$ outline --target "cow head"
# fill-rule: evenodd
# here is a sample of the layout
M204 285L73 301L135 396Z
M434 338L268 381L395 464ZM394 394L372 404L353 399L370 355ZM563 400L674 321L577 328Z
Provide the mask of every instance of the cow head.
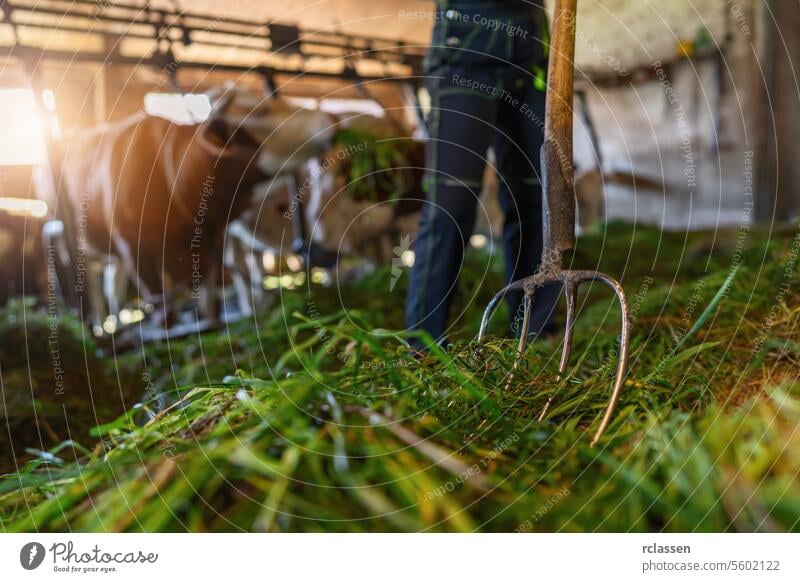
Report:
M336 128L336 118L328 113L307 109L293 105L281 97L271 96L230 84L207 93L212 107L209 121L222 120L231 132L242 132L258 145L257 166L269 177L293 172L305 161L330 147Z
M311 245L323 254L361 256L368 252L370 246L378 241L392 230L394 213L391 204L353 200L346 191L347 177L337 172L335 162L324 168L315 160L311 160L309 168L306 217ZM322 160L336 160L335 156Z

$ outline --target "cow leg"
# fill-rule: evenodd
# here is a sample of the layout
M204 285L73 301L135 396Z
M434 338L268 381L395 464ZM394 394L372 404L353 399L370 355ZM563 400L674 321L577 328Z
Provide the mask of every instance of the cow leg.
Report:
M113 242L122 263L124 269L127 273L130 279L135 283L138 296L149 301L153 296L154 289L147 285L143 278L140 274L136 267L136 261L134 256L128 243L118 236L113 236Z
M220 312L220 291L219 286L220 270L220 266L217 260L212 260L206 271L206 275L203 279L199 292L199 310L202 317L210 322L215 323L219 320Z
M244 258L246 267L247 267L250 286L249 292L254 308L264 307L266 296L263 286L263 282L266 275L263 265L263 253L248 249Z
M128 282L133 281L135 285L137 295L146 302L155 307L151 320L156 327L162 326L169 327L174 321L175 315L173 311L168 290L168 284L160 274L157 265L142 263L142 271L136 268L136 260L129 244L121 236L113 236L113 242L124 268L124 272L128 275Z
M248 317L252 315L252 308L249 299L250 286L248 283L242 263L247 255L244 249L244 243L235 236L231 235L227 238L224 250L224 264L232 279L239 309L241 316Z
M75 268L69 256L64 239L64 224L58 220L52 220L45 223L42 228L42 234L47 280L44 289L51 285L56 288L64 301L72 307L77 307L77 302L75 296L76 287L75 274Z
M109 261L106 265L104 273L104 292L110 314L118 316L127 297L128 283L128 277L120 260L115 257L109 257Z
M179 311L176 307L175 302L174 284L168 272L154 268L143 269L141 274L146 284L152 289L157 289L160 293L153 293L150 297L149 301L155 305L153 321L156 326L161 326L168 329L177 323Z
M103 325L109 313L103 292L103 280L105 265L103 261L87 257L87 268L85 286L86 292L85 296L89 304L88 306L83 305L82 309L88 308L94 333L99 336L104 329Z

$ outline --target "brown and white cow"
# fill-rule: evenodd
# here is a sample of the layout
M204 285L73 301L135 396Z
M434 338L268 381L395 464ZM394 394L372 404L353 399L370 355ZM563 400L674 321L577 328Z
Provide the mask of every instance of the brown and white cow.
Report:
M261 284L265 274L261 259L265 252L279 257L291 253L305 253L310 266L332 266L338 257L357 257L380 263L390 259L393 239L399 223L398 205L389 202L389 193L376 188L370 200L360 200L347 193L350 177L349 162L353 147L360 151L367 144L335 145L301 166L290 179L272 180L260 186L251 208L229 227L225 251L225 266L233 279L241 312L246 315L267 299ZM388 139L411 140L410 136L391 120L360 113L344 113L339 116L338 130L348 129L374 140ZM408 173L409 193L414 199L403 205L402 214L414 213L422 203L418 186L424 165L422 143L416 142L410 150L418 155L409 168L394 168L389 171ZM304 249L297 248L298 238L302 238Z
M208 120L198 125L179 125L158 117L142 114L75 136L63 144L62 174L61 183L69 200L71 231L78 239L78 259L103 264L110 258L118 258L126 273L137 285L139 297L164 306L162 315L169 318L172 301L179 290L189 291L204 317L212 319L218 317L218 284L222 261L223 238L227 224L249 207L253 186L271 176L294 171L303 161L330 147L336 119L325 113L298 108L279 98L269 98L232 85L210 95L212 110ZM102 295L98 276L87 276L82 284L90 302L96 304ZM101 311L95 307L95 320Z
M362 144L337 145L304 165L292 179L262 185L253 207L230 226L226 243L226 267L233 277L241 313L247 314L267 300L261 283L265 274L261 259L264 252L278 256L296 251L292 243L302 230L312 265L330 266L339 257L354 257L376 265L390 262L399 240L413 238L418 226L419 213L424 204L422 181L424 170L424 143L415 139L391 120L364 114L341 114L339 129L350 129L373 140L395 140L404 151L404 167L381 168L375 175L361 178L372 181L373 186L367 199L352 196L350 162L355 150L361 150ZM487 180L482 197L482 211L478 231L494 236L503 223L495 190ZM400 192L387 190L387 185L397 191L399 175ZM302 219L302 228L298 229L298 218Z

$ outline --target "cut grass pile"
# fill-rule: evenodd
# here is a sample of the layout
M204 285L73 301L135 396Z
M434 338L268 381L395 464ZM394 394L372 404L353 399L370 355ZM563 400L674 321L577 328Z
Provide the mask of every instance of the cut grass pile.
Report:
M271 313L232 325L226 331L156 346L105 361L118 384L147 398L123 416L94 430L95 441L81 443L92 452L40 454L0 481L0 521L4 531L718 531L800 531L800 389L797 364L800 357L798 231L681 234L615 224L581 239L573 263L580 268L598 268L623 279L634 317L631 368L614 420L597 447L588 444L607 400L615 364L619 313L607 292L596 286L581 293L572 369L566 379L556 379L558 340L536 343L510 384L507 373L515 355L510 340L496 339L479 346L472 341L482 307L502 283L500 262L474 253L465 271L461 303L470 305L456 323L456 346L418 360L410 356L401 338L386 330L401 328L404 276L390 293L391 268L341 288L285 292ZM555 404L541 423L535 417L551 395Z

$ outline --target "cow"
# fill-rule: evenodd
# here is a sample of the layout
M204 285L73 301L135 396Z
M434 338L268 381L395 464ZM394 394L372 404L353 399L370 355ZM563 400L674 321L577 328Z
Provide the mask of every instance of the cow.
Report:
M144 113L71 137L62 146L60 185L67 200L69 231L77 238L77 262L96 265L118 264L118 270L135 283L137 295L149 303L162 305L158 319L173 320L173 301L180 290L189 291L203 318L214 320L219 314L218 284L222 262L223 240L226 226L248 208L253 187L267 178L294 171L302 162L329 147L335 130L336 117L323 112L299 108L278 97L270 98L232 85L210 92L211 113L206 121L195 125L181 125ZM103 294L97 272L77 278L77 286L94 307L94 325L101 323L101 311L97 306Z
M388 260L391 252L391 240L401 213L415 212L422 203L417 186L421 177L424 164L422 145L417 142L408 149L411 153L410 168L395 169L407 175L408 191L400 194L411 197L397 204L390 202L386 191L375 188L375 197L368 200L355 198L346 191L350 183L349 160L353 151L360 151L369 146L365 143L348 144L340 142L319 156L304 163L291 177L262 184L251 208L229 227L225 248L225 266L233 281L241 313L246 316L253 312L253 307L263 303L266 297L261 283L266 273L261 261L264 252L279 257L292 253L304 255L307 266L332 267L340 255L366 258L379 263ZM360 136L368 136L370 140L409 140L408 135L391 119L356 113L344 113L339 116L338 130Z
M306 267L332 267L340 257L356 257L372 265L389 263L393 259L398 243L414 236L424 201L422 182L424 171L424 143L414 138L390 119L355 113L345 113L340 116L339 130L351 130L355 136L369 137L369 142L340 142L320 156L305 163L293 177L282 182L274 181L262 186L253 207L231 224L226 242L226 267L233 280L241 313L246 316L268 300L261 283L266 273L261 259L264 252L276 256L305 251ZM397 161L403 164L377 168L376 172L363 177L365 188L353 189L351 160L369 149L375 142L394 142L403 153ZM487 185L482 196L484 212L480 212L479 231L491 237L499 233L502 226L502 215L487 171Z

